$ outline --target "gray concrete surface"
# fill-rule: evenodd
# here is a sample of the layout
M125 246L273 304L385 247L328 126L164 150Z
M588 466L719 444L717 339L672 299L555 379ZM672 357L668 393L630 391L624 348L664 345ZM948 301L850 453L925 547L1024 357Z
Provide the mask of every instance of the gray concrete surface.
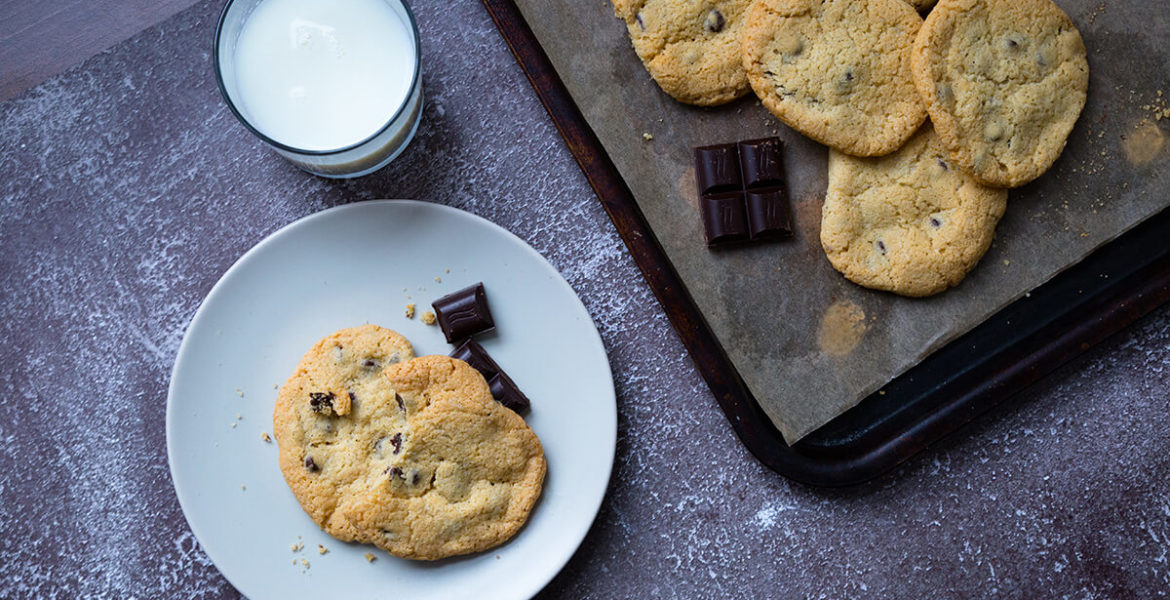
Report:
M1170 592L1170 440L1167 414L1170 395L1170 309L1163 308L1022 394L1012 406L982 419L869 486L828 492L793 484L762 467L740 446L611 225L479 2L415 2L424 41L427 108L419 135L403 158L373 177L338 183L304 175L263 148L227 113L214 84L208 53L219 2L204 2L0 105L0 373L6 411L0 425L0 598L231 598L239 596L204 555L180 512L166 462L164 420L168 376L185 327L214 281L247 249L290 220L339 204L383 197L415 198L457 206L503 225L544 253L580 294L602 333L614 369L619 408L618 454L608 495L589 537L541 598L1150 598Z

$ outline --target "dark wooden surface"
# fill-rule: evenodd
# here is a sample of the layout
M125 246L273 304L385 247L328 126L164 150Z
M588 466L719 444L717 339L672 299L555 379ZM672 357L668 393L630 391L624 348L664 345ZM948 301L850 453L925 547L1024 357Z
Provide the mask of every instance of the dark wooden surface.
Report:
M164 418L169 373L184 329L205 294L235 259L271 232L300 217L340 204L382 197L410 197L451 205L484 216L517 234L549 259L579 293L601 332L614 372L619 408L619 437L613 477L598 519L572 561L540 596L544 598L1152 598L1170 591L1170 430L1170 310L1162 308L1021 393L1015 402L941 441L878 480L841 491L797 485L765 468L740 443L586 180L482 6L478 1L415 1L423 41L426 108L418 136L401 158L374 176L348 182L325 181L299 172L267 150L234 121L219 97L209 63L211 33L220 2L204 1L0 103L0 363L7 410L0 424L0 598L238 598L204 554L178 508L166 461ZM308 577L331 564L329 555L314 558L310 574L290 566L287 577ZM243 423L238 431L259 443L264 423ZM230 401L271 402L271 398L250 394Z

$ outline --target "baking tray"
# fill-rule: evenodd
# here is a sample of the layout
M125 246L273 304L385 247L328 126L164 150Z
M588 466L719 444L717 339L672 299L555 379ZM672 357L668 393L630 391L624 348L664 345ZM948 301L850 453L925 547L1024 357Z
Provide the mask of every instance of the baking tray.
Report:
M1170 234L1170 209L1160 212L938 350L851 409L789 447L752 396L723 351L655 237L629 189L571 97L513 0L483 0L484 4L626 244L740 440L766 466L791 479L815 486L847 486L875 478L978 416L1004 403L1009 397L1170 299L1170 247L1163 242Z

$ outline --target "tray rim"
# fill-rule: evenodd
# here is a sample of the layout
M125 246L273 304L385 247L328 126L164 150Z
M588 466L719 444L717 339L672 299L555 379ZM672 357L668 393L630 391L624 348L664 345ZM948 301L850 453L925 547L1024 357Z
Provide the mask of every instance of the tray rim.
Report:
M1135 238L1170 236L1170 208L1162 210L1070 267L935 352L838 417L789 447L752 395L704 319L642 213L635 198L577 106L513 0L481 0L597 196L740 441L763 465L790 479L816 487L841 487L859 484L877 478L978 417L1005 403L1010 397L1170 300L1170 249L1140 262L1122 261L1125 271L1116 277L1093 277L1100 285L1065 307L1065 311L1042 323L1018 328L1017 341L971 367L939 376L935 363L951 354L977 352L997 320L1010 320L1023 304L1077 285L1078 272L1099 269ZM929 405L930 411L898 422L840 452L818 448L808 441L825 431L839 428L883 399L886 388L910 386L913 406ZM934 378L934 384L913 388L927 374Z

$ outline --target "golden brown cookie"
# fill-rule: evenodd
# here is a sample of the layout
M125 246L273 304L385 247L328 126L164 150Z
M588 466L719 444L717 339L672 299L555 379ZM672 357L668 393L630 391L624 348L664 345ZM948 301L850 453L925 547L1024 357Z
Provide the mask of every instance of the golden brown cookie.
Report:
M427 356L390 367L386 372L388 385L401 398L401 410L373 417L365 425L374 434L363 439L367 445L380 439L382 453L370 454L360 463L371 475L353 487L343 510L359 536L398 557L429 560L486 550L511 538L522 527L540 494L546 470L541 443L523 419L494 400L483 377L466 363L446 356Z
M634 49L653 78L665 92L681 102L706 106L722 104L744 95L749 88L740 57L740 34L745 13L751 0L707 0L700 2L688 0L613 0L616 15L625 21Z
M1089 78L1085 47L1078 30L1066 14L1050 0L941 0L929 15L916 40L912 60L914 79L937 131L955 162L983 184L1013 188L1031 181L1046 171L1058 158L1085 103Z
M842 152L858 156L880 156L897 150L924 122L926 113L910 76L910 49L923 19L904 0L756 0L749 12L743 35L743 61L752 87L767 109L786 124L805 135Z
M882 158L857 158L830 150L828 188L822 214L821 242L832 266L859 285L909 296L928 296L957 285L982 257L993 240L995 227L1006 208L1007 190L980 185L951 162L941 141L928 124L898 152Z
M374 448L368 447L369 435L365 424L376 415L387 412L386 406L395 407L393 391L387 384L383 371L387 366L414 358L412 346L404 337L393 331L372 324L339 331L321 340L305 354L295 371L280 390L275 406L273 420L274 433L279 446L279 464L287 482L301 506L318 525L333 536L346 541L358 539L351 525L337 510L350 486L367 475L363 463Z

